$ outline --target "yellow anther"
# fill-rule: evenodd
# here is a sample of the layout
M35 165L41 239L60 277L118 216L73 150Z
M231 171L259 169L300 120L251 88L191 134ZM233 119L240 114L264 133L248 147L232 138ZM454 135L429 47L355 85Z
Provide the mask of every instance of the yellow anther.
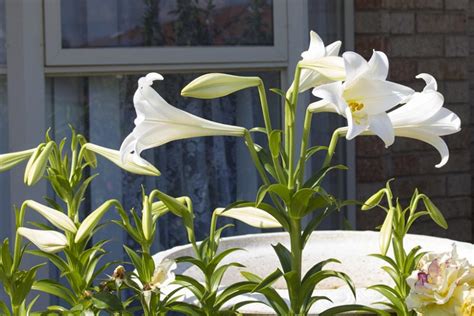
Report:
M349 103L349 107L353 113L354 112L359 111L363 109L364 108L364 104L359 102L354 101L350 101Z

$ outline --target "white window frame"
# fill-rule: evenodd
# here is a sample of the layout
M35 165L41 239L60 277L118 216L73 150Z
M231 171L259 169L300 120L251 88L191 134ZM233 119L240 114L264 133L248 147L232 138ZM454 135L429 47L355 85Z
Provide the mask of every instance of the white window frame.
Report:
M129 48L125 47L109 48L62 48L61 39L61 23L60 0L44 0L46 65L51 66L117 65L123 64L136 65L152 64L157 65L166 65L171 69L182 69L189 65L202 63L211 64L233 64L237 68L239 63L253 64L266 63L277 63L286 62L288 58L287 39L287 0L273 0L274 46L206 46L166 47L137 47ZM212 55L212 61L208 57Z

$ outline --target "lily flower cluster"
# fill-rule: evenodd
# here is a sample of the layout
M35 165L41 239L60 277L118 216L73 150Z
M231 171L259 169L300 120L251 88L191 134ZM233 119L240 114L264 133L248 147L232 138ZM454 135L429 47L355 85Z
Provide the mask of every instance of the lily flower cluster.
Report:
M454 245L451 252L441 253L428 253L421 259L418 265L418 269L411 274L407 281L410 287L410 293L407 299L407 305L422 315L439 316L443 315L447 316L451 315L470 316L474 314L474 266L470 264L467 260L459 257Z

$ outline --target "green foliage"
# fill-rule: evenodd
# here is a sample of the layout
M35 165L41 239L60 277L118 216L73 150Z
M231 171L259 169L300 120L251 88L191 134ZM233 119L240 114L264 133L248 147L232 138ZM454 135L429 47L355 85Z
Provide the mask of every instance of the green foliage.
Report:
M370 255L384 261L387 265L382 268L390 277L395 282L395 287L391 288L383 284L375 285L369 288L382 294L388 301L379 303L389 307L399 315L414 315L414 312L409 310L405 302L410 290L406 280L416 268L417 263L425 253L421 252L421 246L416 246L407 253L404 247L404 238L413 224L418 218L428 215L441 227L447 228L447 224L442 214L429 198L415 190L408 207L403 208L397 198L394 204L392 191L390 185L391 180L387 182L386 187L377 192L364 203L362 210L368 210L374 207L379 206L387 212L380 234L381 253ZM393 248L394 258L390 257L386 254L391 244ZM384 196L386 197L388 208L380 205ZM424 208L420 208L420 201L422 201Z

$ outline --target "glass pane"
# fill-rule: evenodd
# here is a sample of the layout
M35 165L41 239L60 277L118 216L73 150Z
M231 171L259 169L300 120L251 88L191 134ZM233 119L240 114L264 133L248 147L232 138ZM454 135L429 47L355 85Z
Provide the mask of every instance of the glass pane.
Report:
M5 13L5 0L0 0L0 64L6 64L6 44Z
M122 0L81 1L73 0L62 0L61 8L62 48L104 47L170 46L200 46L273 45L273 0L142 0L138 1Z
M145 185L147 192L157 187L174 196L189 195L193 201L196 214L197 237L202 238L206 235L209 227L211 211L217 207L224 206L236 200L245 199L254 199L259 182L250 158L242 139L233 137L202 137L171 142L157 149L144 151L141 155L152 162L163 174L159 177L136 176L122 171L108 161L101 158L97 172L102 175L94 181L89 199L89 208L93 209L106 199L116 198L122 201L127 210L134 207L140 211L141 184ZM130 75L118 76L67 77L47 78L47 99L49 120L57 140L69 134L67 123L72 123L77 130L83 133L94 143L117 149L125 137L133 128L133 121L136 117L132 101L137 85L138 76ZM181 88L200 74L165 75L165 80L157 83L155 88L170 104L205 118L224 123L248 127L263 126L257 89L248 89L217 100L201 100L181 97L179 93ZM186 242L185 232L178 219L171 215L160 220L159 228L159 244L163 249ZM263 78L268 88L280 86L278 72L266 72L262 73L246 73L246 75L257 75ZM117 253L122 253L122 244L131 242L122 235L110 243ZM236 223L236 227L227 232L233 234L255 232L244 224ZM278 95L269 94L270 105L276 109L280 108ZM280 116L278 109L273 117L274 126L278 126ZM117 216L110 211L108 220ZM110 238L104 230L104 235L96 238ZM265 141L262 137L258 142Z

